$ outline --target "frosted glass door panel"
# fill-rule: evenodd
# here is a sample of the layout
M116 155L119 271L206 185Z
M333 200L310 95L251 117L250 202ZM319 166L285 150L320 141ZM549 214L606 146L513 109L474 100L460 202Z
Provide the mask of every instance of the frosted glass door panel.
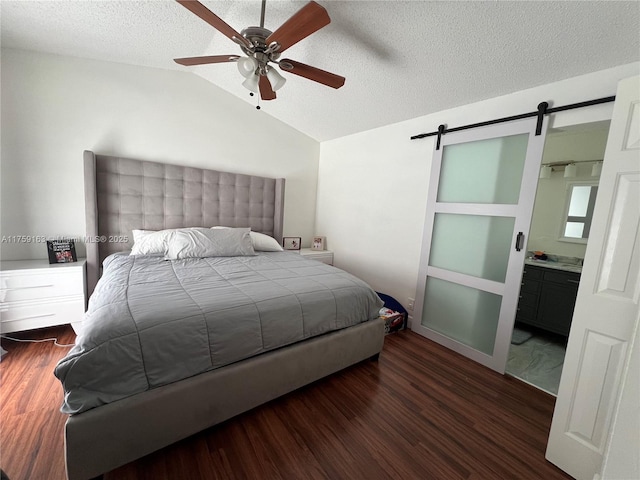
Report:
M529 134L520 134L509 136L475 141L445 146L443 148L441 170L438 189L437 201L445 203L518 204L527 149Z
M424 326L489 355L493 354L502 297L497 295L432 277L427 277L421 323Z
M415 300L412 330L500 373L504 374L517 306L526 249L516 247L517 239L527 242L548 120L545 116L540 126L536 117L455 132L442 136L440 144L435 141L425 216L425 224Z
M429 265L440 268L477 277L504 283L506 276L510 250L514 232L515 217L500 217L436 213L434 221Z

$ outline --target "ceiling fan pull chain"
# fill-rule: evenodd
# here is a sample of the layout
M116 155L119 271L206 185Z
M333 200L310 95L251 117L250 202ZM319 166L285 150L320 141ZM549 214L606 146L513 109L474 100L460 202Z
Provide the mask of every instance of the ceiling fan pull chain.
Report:
M258 105L256 107L257 110L259 110L261 109L260 102L260 96L257 96ZM251 92L249 93L250 97L254 97L255 96L253 92Z

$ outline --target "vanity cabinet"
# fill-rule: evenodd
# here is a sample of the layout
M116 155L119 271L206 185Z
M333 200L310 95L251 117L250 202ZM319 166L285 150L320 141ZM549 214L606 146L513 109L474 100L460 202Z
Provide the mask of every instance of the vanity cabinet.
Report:
M568 336L576 300L580 277L579 273L534 266L525 264L522 280L518 307L516 315L516 321L543 329L561 335Z

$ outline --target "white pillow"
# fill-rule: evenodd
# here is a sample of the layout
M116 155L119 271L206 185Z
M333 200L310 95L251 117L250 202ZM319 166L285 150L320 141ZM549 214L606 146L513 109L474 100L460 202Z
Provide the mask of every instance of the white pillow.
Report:
M174 260L189 258L199 258L255 255L251 240L249 228L208 229L204 228L196 228L192 229L177 230L168 238L165 259Z
M282 246L272 237L268 235L257 232L251 231L250 235L253 247L255 251L283 251ZM227 229L231 227L219 226L215 226L210 229Z
M283 251L283 247L272 237L258 232L251 231L250 234L253 245L254 250L259 251Z
M167 247L167 242L170 237L177 229L168 229L166 230L157 231L141 230L134 230L132 231L134 243L130 255L141 255L164 254Z

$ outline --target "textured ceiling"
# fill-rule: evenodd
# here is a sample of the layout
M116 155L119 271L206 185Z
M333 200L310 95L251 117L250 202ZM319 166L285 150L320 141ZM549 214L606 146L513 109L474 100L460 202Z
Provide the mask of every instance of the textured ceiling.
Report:
M559 80L640 60L640 3L615 1L515 1L317 1L328 10L332 23L286 51L286 57L347 77L346 84L338 91L284 72L288 82L278 93L278 100L261 103L263 111L316 139L322 141ZM193 72L247 102L257 103L241 85L242 78L233 63L193 67L178 66L171 59L178 57L242 53L234 43L174 1L25 1L1 0L1 46L116 62ZM260 22L260 0L204 1L206 6L238 31ZM274 30L307 1L268 0L265 27Z

